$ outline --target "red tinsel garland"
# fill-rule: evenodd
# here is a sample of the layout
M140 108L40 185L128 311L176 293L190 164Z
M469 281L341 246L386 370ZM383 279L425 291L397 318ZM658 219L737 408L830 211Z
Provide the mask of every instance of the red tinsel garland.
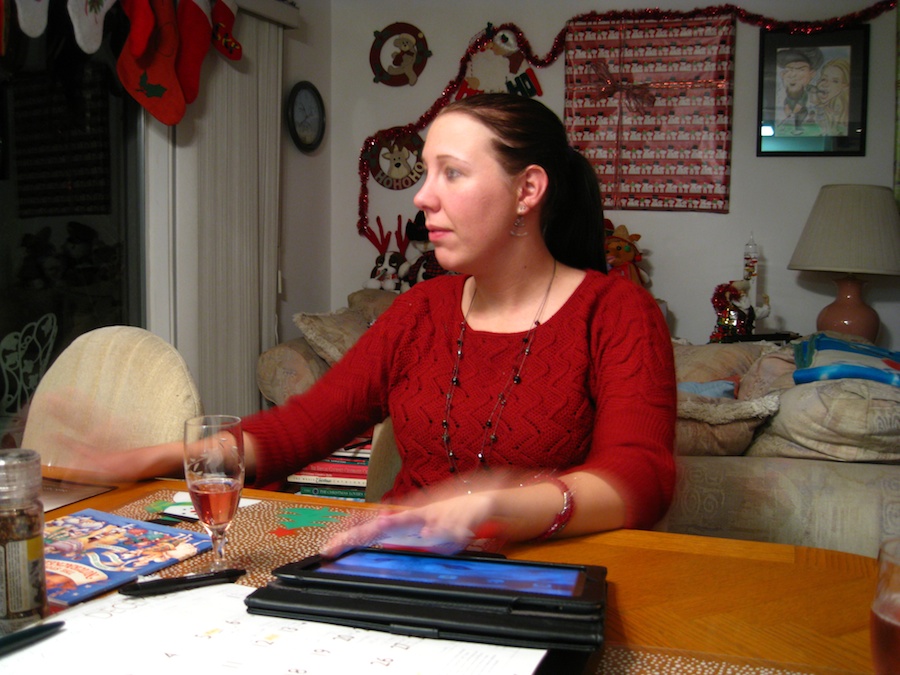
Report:
M714 7L698 8L688 11L675 11L655 9L612 11L601 13L592 12L575 16L571 21L605 21L664 20L735 15L740 22L752 25L768 31L782 31L792 34L810 34L841 29L868 22L897 6L897 0L881 0L870 7L841 17L816 22L780 21L750 12L730 4ZM461 59L456 77L450 81L434 104L415 122L404 126L381 131L366 139L361 149L359 163L360 188L358 231L360 235L367 235L369 194L368 190L369 166L365 158L376 144L385 145L394 140L418 133L431 123L441 109L449 103L451 97L464 80L468 65L473 56L484 49L494 35L487 31L470 45ZM507 23L496 27L493 32L510 31L514 33L527 62L535 67L545 67L552 64L563 53L566 31L565 27L557 34L547 55L542 58L537 57L521 30L515 24Z

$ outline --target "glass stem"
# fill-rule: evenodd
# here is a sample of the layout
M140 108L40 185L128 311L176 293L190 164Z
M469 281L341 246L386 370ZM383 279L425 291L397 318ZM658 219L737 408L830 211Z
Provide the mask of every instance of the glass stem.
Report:
M217 569L223 568L225 565L225 556L226 532L214 532L211 537L212 541L214 558L212 566Z

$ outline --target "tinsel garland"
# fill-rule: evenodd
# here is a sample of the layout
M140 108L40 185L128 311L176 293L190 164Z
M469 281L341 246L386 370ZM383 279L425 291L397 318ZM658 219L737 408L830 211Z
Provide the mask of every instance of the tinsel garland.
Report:
M489 26L483 35L471 43L461 59L456 77L449 82L433 105L414 123L378 132L364 141L359 157L359 175L361 183L357 229L360 235L367 236L369 195L368 187L369 167L366 158L375 145L380 146L418 133L431 123L441 109L449 103L451 97L463 83L471 57L484 49L496 33L504 30L514 33L525 58L534 67L542 68L552 64L563 53L567 28L563 28L557 35L548 54L542 58L537 57L521 30L515 24L507 23L496 27ZM733 15L741 22L766 30L808 35L847 28L868 22L897 6L897 0L881 0L868 8L839 17L815 22L793 21L781 21L745 10L730 4L684 11L654 9L609 11L601 13L591 12L572 17L571 22L599 21L656 21Z

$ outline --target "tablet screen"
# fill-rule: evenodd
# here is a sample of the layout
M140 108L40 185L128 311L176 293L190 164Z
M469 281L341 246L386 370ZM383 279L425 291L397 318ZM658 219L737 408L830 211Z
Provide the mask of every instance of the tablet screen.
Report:
M407 555L386 551L360 550L351 552L339 558L322 563L316 571L324 573L335 573L350 576L422 583L430 583L459 587L493 589L547 596L574 597L581 593L584 583L583 572L577 568L559 567L534 564L460 557L439 557Z

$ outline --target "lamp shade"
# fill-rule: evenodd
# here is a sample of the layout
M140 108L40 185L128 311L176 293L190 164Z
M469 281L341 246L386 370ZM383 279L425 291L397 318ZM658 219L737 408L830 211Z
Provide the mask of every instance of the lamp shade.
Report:
M788 269L866 274L900 275L900 212L891 189L881 186L844 184L822 186L788 265Z

